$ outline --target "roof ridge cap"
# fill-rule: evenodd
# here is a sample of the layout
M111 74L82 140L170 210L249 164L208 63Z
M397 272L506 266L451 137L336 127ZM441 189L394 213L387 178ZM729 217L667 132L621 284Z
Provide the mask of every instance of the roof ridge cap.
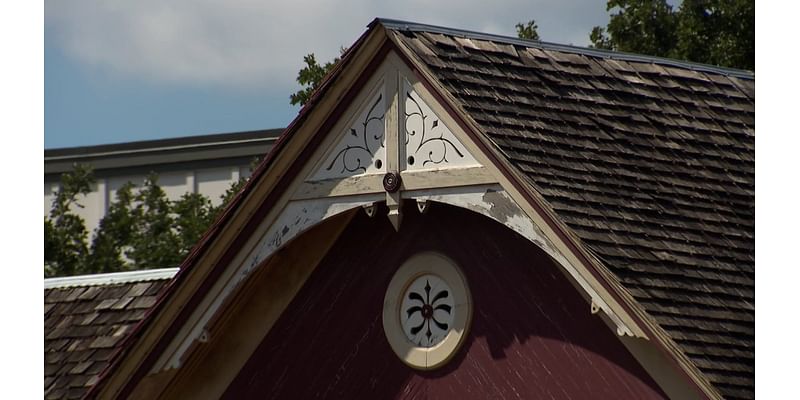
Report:
M733 76L737 78L755 80L755 75L753 71L718 66L655 56L578 46L536 40L522 39L514 37L468 30L393 19L377 18L372 23L379 23L388 29L399 31L405 31L428 32L448 35L468 37L473 39L493 41L509 44L585 55L616 60L654 63L702 72L709 72Z

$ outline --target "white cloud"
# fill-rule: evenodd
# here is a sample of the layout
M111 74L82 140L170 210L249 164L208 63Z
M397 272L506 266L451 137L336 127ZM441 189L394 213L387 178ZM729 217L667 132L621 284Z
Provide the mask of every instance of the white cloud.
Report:
M113 2L97 0L45 0L46 41L60 48L80 65L97 69L122 77L132 77L151 82L198 86L219 86L229 88L284 88L292 86L305 54L315 52L319 60L327 60L337 55L339 47L352 44L375 16L379 16L488 32L513 35L515 23L533 18L537 20L540 35L547 41L585 45L591 27L607 21L603 1L564 0L556 2L509 0L455 0L390 2L380 4L364 0L303 0L281 1L229 0L223 1L201 0L184 1L126 0Z

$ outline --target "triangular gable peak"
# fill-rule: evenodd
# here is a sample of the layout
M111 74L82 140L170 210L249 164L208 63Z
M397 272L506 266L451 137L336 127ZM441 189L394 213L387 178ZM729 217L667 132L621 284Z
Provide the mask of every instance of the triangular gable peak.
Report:
M264 221L258 229L259 235L249 239L248 247L239 251L235 262L226 269L223 281L218 281L206 302L208 306L197 309L191 320L194 328L182 330L183 337L174 341L155 366L156 370L167 370L180 367L192 345L205 337L211 323L229 299L257 268L277 251L312 227L350 210L363 208L369 215L375 215L378 203L386 203L388 216L397 230L402 228L402 202L416 202L420 211L424 211L430 201L452 204L485 214L503 223L508 223L526 237L548 247L552 256L559 256L555 249L501 187L491 171L472 155L476 150L457 125L437 103L396 54L390 52L330 130L328 135L286 192L290 193L273 221Z
M646 347L639 338L647 338L636 317L591 268L547 222L553 217L530 203L498 162L498 157L461 122L441 95L433 93L425 76L388 37L380 25L376 23L343 60L344 69L337 70L321 91L325 96L312 99L310 110L305 108L268 161L270 169L256 173L243 198L230 210L221 233L198 250L203 257L193 257L163 307L152 317L142 334L99 390L101 397L123 395L150 396L160 394L194 372L201 374L208 368L209 343L226 350L229 371L214 370L215 378L230 381L285 308L358 209L378 218L379 204L386 204L387 215L395 229L402 229L403 202L413 202L422 213L435 201L467 209L498 221L536 245L554 259L587 302L587 312L599 313L643 364L653 375L665 356ZM253 291L257 275L269 275L273 264L287 263L279 257L294 257L304 263L283 286L263 290L257 322L235 331L226 315L239 307L244 295ZM287 244L301 240L316 249L318 254L278 255ZM675 371L657 379L661 385L675 382ZM685 381L676 391L685 393Z
M349 196L370 193L386 193L386 201L390 209L389 215L397 230L401 220L399 206L404 192L446 187L471 186L497 182L476 158L462 140L463 135L453 121L444 121L440 115L444 110L434 111L429 104L437 103L424 92L423 87L396 54L390 52L386 60L332 131L332 138L328 141L315 166L295 195L294 200Z

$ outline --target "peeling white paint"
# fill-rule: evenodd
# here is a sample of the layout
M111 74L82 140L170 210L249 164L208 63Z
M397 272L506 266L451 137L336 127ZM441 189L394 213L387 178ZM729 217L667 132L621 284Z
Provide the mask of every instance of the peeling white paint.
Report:
M234 271L208 307L199 308L189 321L196 321L188 334L177 337L169 347L176 350L164 353L151 372L156 372L180 367L185 353L194 341L203 339L208 323L222 305L263 261L268 259L276 251L307 230L327 219L351 209L367 206L383 199L381 194L366 195L334 198L324 198L289 202L279 216L266 232L250 250L248 255L236 266Z
M374 203L384 201L386 196L380 192L366 195L323 198L289 202L275 221L249 250L246 257L236 257L242 261L237 263L227 280L221 278L216 285L222 285L208 307L200 307L189 321L196 321L189 329L187 325L169 348L176 350L164 353L152 372L180 367L184 354L193 342L202 338L208 323L224 303L263 261L267 259L279 249L310 228L333 216L354 208L370 207ZM402 197L430 206L430 202L437 202L471 210L501 223L527 239L543 250L577 282L579 287L590 297L592 304L591 311L602 310L616 326L618 334L633 336L631 331L569 261L562 254L499 184L490 184L402 192Z
M441 190L430 190L407 192L403 193L403 197L423 201L433 201L452 205L470 210L491 218L515 231L533 243L557 262L578 284L591 299L592 305L591 309L594 314L595 307L602 310L616 326L618 335L625 335L634 336L632 332L612 310L609 306L582 276L576 267L570 263L510 196L499 184L489 185L470 186L450 189L445 192Z

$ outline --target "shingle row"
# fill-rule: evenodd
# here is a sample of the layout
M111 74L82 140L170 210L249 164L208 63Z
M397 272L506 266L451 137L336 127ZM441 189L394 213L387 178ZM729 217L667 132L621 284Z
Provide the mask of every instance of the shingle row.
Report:
M150 308L154 305L161 290L166 287L167 279L150 281L45 289L45 377L44 386L46 399L74 399L83 397L109 363L111 358L137 323L143 319Z
M571 51L557 51L542 46L486 40L462 34L405 31L394 34L419 57L505 156L521 171L586 245L600 257L634 296L726 398L754 398L754 242L755 148L754 80L721 72L695 70L659 62L631 61Z

